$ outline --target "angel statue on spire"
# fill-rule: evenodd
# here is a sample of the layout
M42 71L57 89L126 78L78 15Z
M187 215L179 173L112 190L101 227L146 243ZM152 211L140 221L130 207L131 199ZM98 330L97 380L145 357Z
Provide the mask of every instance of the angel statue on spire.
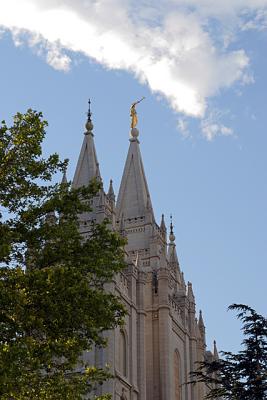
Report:
M134 102L131 106L130 112L131 120L131 126L132 130L136 126L138 122L137 113L135 107L138 104L143 100L145 99L145 97L141 97L143 98L138 101Z

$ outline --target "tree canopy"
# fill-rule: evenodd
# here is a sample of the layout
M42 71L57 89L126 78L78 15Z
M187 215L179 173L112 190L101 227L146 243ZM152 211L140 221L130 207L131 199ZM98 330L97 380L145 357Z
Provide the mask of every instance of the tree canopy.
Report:
M4 400L29 400L33 399L50 400L62 398L67 400L82 399L84 395L93 392L96 383L100 383L109 376L108 371L84 364L81 354L91 349L93 345L104 346L103 332L122 323L125 311L117 297L104 289L104 285L112 280L115 273L124 268L123 239L109 228L107 220L99 225L91 224L89 237L85 239L79 232L79 214L90 211L90 201L101 189L101 185L95 181L88 186L72 190L69 183L53 183L55 174L65 171L68 161L60 161L58 154L54 154L45 159L42 154L42 145L47 124L42 118L42 114L29 109L25 114L17 113L12 126L8 127L4 120L0 126L0 397Z
M267 400L267 319L248 306L240 304L231 304L228 309L237 311L237 318L241 320L244 338L242 343L243 347L238 353L226 352L221 352L222 358L217 360L201 362L197 371L192 372L193 382L204 382L208 388L207 399L247 400Z

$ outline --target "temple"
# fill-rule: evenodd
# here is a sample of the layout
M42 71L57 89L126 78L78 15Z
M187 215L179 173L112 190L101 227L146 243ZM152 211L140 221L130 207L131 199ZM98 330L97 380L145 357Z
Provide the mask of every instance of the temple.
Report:
M91 220L101 222L105 217L110 220L111 229L118 231L128 239L125 249L127 268L117 276L112 284L107 288L118 295L128 311L124 326L106 333L109 345L104 349L94 348L88 356L88 362L98 366L109 365L111 373L116 377L97 389L97 394L111 393L113 400L203 400L205 393L204 384L187 385L190 371L196 369L196 362L208 358L218 358L216 343L213 352L206 352L205 328L201 311L197 319L195 300L192 284L185 282L176 251L175 237L172 222L168 236L163 214L159 225L155 219L151 198L140 151L139 132L136 127L131 127L129 148L116 203L111 180L107 194L102 187L92 201L92 212L81 216L80 228L83 235L87 235ZM93 127L90 108L82 146L73 181L73 187L88 185L91 179L95 178L102 182L94 141Z

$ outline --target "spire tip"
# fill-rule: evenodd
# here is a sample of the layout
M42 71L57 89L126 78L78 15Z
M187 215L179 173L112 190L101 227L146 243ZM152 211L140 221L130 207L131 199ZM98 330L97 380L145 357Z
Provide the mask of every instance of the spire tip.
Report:
M162 214L160 228L164 233L165 235L166 233L166 227L165 223L164 214Z
M108 197L113 201L115 201L115 195L113 187L113 181L114 180L110 179L110 183L108 193Z
M169 239L172 244L175 240L175 236L173 230L174 227L172 221L172 215L170 215L170 222L171 220L170 225L170 232Z
M91 133L93 129L92 117L91 106L91 102L90 97L88 101L88 106L87 119L85 127L86 127L86 134Z

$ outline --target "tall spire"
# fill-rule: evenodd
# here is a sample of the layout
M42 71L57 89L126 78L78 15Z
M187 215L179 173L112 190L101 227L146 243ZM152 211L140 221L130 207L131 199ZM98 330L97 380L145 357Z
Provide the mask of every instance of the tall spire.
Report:
M193 291L192 284L191 282L188 282L187 289L187 295L189 302L194 303L195 303L195 299Z
M205 339L205 327L202 314L202 312L200 309L199 314L198 325L200 332L203 338L204 337Z
M113 183L112 179L110 179L110 183L109 188L107 195L110 200L114 202L115 200L115 195L113 187Z
M120 218L123 212L125 219L133 218L147 215L149 213L154 218L150 196L140 151L138 137L139 133L138 129L134 127L131 130L130 144L119 191L117 205L117 216Z
M170 216L171 221L170 226L170 232L169 239L170 241L169 246L168 257L170 265L179 269L179 263L176 250L175 240L175 236L173 230L172 216Z
M174 243L175 239L175 236L173 230L174 226L173 228L172 217L172 215L170 215L170 222L171 220L170 225L170 233L169 238L171 243Z
M219 356L217 348L216 342L214 339L213 346L214 344L213 349L213 355L215 360L219 360Z
M66 168L64 168L63 173L61 184L67 185L66 184L68 183L67 179Z
M97 158L94 142L93 125L92 121L91 102L89 98L89 105L87 115L87 120L85 126L86 130L84 134L84 138L73 181L73 187L87 186L93 178L97 178L101 182L101 177L99 169L99 164Z
M160 228L163 233L166 234L166 227L164 218L164 214L162 214Z
M179 289L186 290L186 286L184 281L183 280L181 272L178 258L176 250L175 237L173 230L172 217L171 215L170 231L169 238L170 241L168 247L168 259L171 272L172 270L175 274L179 285Z

